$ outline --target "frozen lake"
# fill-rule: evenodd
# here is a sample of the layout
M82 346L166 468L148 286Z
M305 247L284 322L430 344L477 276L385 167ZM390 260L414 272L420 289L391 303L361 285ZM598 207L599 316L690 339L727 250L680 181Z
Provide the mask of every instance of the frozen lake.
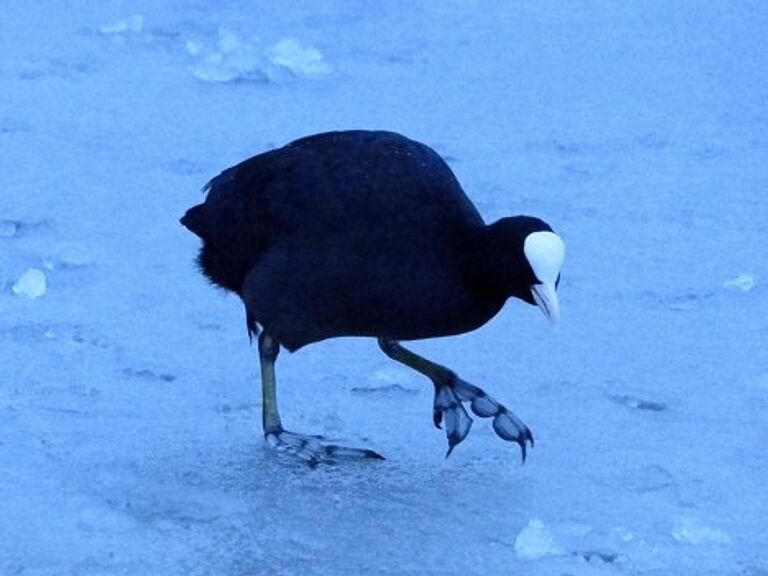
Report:
M757 2L534 3L410 2L151 2L40 2L4 5L0 14L0 574L9 576L146 574L159 575L673 575L768 576L768 110L768 4ZM487 221L524 212L550 221L569 246L560 291L563 323L553 331L535 308L511 301L492 322L471 335L413 343L414 350L444 363L506 404L532 428L537 444L521 467L519 448L499 441L486 421L477 420L468 439L445 460L445 435L432 427L432 384L386 358L371 339L330 340L279 358L281 410L287 427L373 448L388 458L380 464L308 468L270 453L262 441L257 355L248 344L241 302L206 284L193 265L199 242L177 222L210 177L253 154L315 132L351 128L388 129L429 144L445 157Z

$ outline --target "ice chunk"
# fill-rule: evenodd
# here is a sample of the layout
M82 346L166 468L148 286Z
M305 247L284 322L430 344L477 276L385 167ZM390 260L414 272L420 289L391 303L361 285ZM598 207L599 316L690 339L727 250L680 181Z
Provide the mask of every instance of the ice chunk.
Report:
M236 32L221 27L218 32L218 41L216 50L206 52L203 46L197 43L187 43L187 50L190 55L201 57L201 62L191 67L193 75L203 81L215 83L223 83L239 81L267 81L266 75L262 70L265 65L264 58L257 49L255 41L248 42L242 40Z
M236 80L240 77L240 73L236 68L226 65L223 60L223 56L218 53L214 53L205 57L202 63L191 68L193 75L197 78L204 81L214 83L224 83Z
M658 412L664 411L668 408L665 403L659 401L647 400L630 395L624 394L609 394L609 399L616 403L632 409L643 410Z
M202 43L192 40L188 40L185 44L186 49L189 54L195 56L201 53L203 49Z
M221 27L218 32L217 45L212 49L206 49L200 42L190 41L186 44L187 52L198 60L190 69L197 78L207 82L220 83L246 81L283 83L300 78L314 78L330 73L332 69L317 49L305 46L295 39L289 38L282 39L266 50L255 37L243 39L237 32Z
M560 555L562 552L556 544L551 532L541 519L537 518L532 518L526 527L522 529L515 539L514 549L519 558L527 560L533 560L548 556Z
M20 226L18 222L13 220L0 220L0 238L12 238L16 236L20 230Z
M631 531L626 528L622 526L617 526L619 527L614 528L614 533L619 537L621 541L626 543L630 542L634 539L634 535Z
M244 45L237 34L233 31L224 28L220 28L218 42L219 50L224 54L231 53L242 49Z
M728 280L723 283L723 287L729 290L743 292L747 292L753 289L756 285L756 281L753 275L745 273L741 273L734 278Z
M706 544L726 544L730 542L730 538L728 534L721 530L709 527L705 525L698 520L690 517L683 517L676 522L672 533L673 537L679 541L695 545Z
M535 560L547 557L560 556L574 556L591 563L606 564L620 564L626 561L627 555L622 551L634 537L632 533L621 527L608 531L597 529L589 524L573 521L558 522L547 525L539 518L532 518L524 529L518 534L514 546L517 556L524 560Z
M637 467L630 467L622 476L621 482L625 489L633 491L639 494L646 494L655 492L675 490L677 485L673 474L666 469L662 467L654 465L642 465Z
M0 239L5 238L19 238L30 235L40 235L55 231L55 224L52 220L26 221L7 219L2 219L0 222Z
M100 29L101 33L105 35L118 35L131 32L135 33L139 33L143 30L144 24L144 16L137 14L109 25L102 26Z
M403 371L397 367L389 367L387 368L375 370L371 378L377 381L392 384L401 382L403 379Z
M90 265L92 261L92 257L89 250L84 246L80 244L67 242L58 244L52 252L51 256L44 261L44 266L49 269L71 269L84 267Z
M272 65L279 69L283 69L298 77L317 77L330 73L333 69L324 59L320 51L312 47L305 47L294 38L284 38L276 43L267 51L267 55Z
M762 391L768 391L768 373L765 373L752 380L748 382L748 386L755 388Z
M349 389L352 394L368 395L379 395L388 396L415 395L419 394L419 389L407 388L397 383L391 383L393 384L388 384L369 386L355 386Z
M40 297L46 293L46 277L42 270L34 268L30 268L20 276L16 282L12 287L13 292L18 295L31 299L35 299Z

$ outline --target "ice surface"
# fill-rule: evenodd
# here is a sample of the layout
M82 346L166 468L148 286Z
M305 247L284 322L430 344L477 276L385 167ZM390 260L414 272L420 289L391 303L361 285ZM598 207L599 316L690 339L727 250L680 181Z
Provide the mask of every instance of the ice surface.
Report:
M768 188L768 3L737 0L730 2L554 3L382 2L115 2L5 2L0 23L0 368L0 575L382 575L765 576L768 572L768 454L768 294L760 280L768 277L766 195ZM374 341L342 338L281 355L277 367L283 422L291 429L373 449L388 458L374 466L308 468L268 453L261 438L257 355L248 345L240 301L211 288L193 264L199 242L177 223L209 178L248 156L316 131L358 127L397 130L431 145L446 157L487 221L509 214L535 214L550 222L569 247L559 291L564 322L554 334L534 307L511 301L491 323L470 335L412 343L412 347L486 390L530 425L537 444L522 467L516 448L498 440L490 426L477 426L447 461L444 434L432 426L432 383L385 358ZM42 273L52 288L31 302L12 291L30 267L32 293L40 293Z
M18 295L30 299L35 299L44 295L46 291L46 277L44 271L34 268L29 268L19 277L12 287L13 292Z

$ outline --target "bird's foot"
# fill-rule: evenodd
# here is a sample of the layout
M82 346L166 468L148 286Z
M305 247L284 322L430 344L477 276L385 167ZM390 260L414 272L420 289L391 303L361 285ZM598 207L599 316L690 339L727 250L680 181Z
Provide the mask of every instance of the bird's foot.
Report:
M279 452L293 455L307 463L311 468L321 464L334 464L342 461L363 460L367 459L378 460L385 459L374 450L346 447L326 442L323 436L306 435L294 433L280 429L265 432L265 440L269 446Z
M468 435L473 421L462 403L467 403L474 414L482 418L493 418L492 425L497 435L506 441L515 442L521 446L523 463L526 459L527 443L533 448L534 440L528 427L514 414L480 388L466 382L452 372L450 378L443 382L435 384L435 394L433 412L433 420L436 427L440 428L443 420L449 445L446 458L450 455L453 450Z

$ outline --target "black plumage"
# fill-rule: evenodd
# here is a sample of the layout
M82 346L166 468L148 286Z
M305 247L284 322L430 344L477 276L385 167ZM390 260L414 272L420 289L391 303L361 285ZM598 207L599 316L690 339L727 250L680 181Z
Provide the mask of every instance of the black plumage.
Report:
M291 350L324 338L347 335L385 337L403 340L458 334L480 327L499 311L510 294L531 302L528 287L536 280L522 253L522 243L528 231L550 228L538 219L519 217L487 227L444 161L431 149L394 133L364 131L321 134L302 139L285 147L261 154L227 170L207 184L207 202L191 209L181 222L205 241L199 260L202 271L215 283L242 296L251 317Z
M523 247L530 233L552 229L538 218L523 216L504 218L488 227L443 159L429 147L391 132L348 131L317 134L253 157L225 171L208 183L205 202L190 209L180 221L204 241L198 260L202 272L214 283L239 295L245 304L250 332L255 333L260 326L269 338L292 351L316 341L339 336L370 336L385 342L460 334L480 327L495 315L511 295L533 304L532 286L539 283Z

